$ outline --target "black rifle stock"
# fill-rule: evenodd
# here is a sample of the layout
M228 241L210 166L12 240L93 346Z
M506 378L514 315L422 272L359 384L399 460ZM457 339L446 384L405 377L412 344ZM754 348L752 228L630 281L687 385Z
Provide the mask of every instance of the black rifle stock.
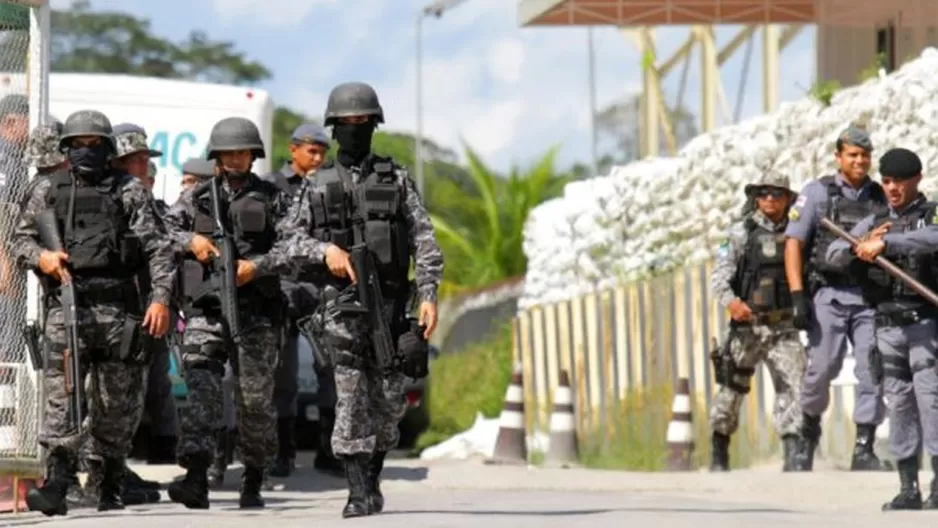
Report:
M43 356L40 343L41 339L41 333L38 326L35 321L28 321L22 328L22 332L26 343L29 360L35 372L42 372L44 365Z
M385 315L383 297L381 291L379 278L373 256L365 245L358 245L351 248L350 253L351 261L357 276L357 291L361 305L366 309L377 366L381 371L387 371L393 368L396 349L389 325Z
M223 206L224 200L220 186L220 177L214 177L194 192L193 196L197 198L206 192L210 193L212 213L214 224L212 240L221 255L212 259L210 276L196 297L204 295L216 295L220 306L221 314L226 323L230 339L235 343L240 343L241 337L241 329L238 308L237 275L237 250L232 236L226 228L227 208Z
M890 275L904 283L921 296L934 305L938 307L938 294L930 289L890 261L880 255L874 259L873 263L880 267ZM828 218L825 217L820 219L820 224L839 237L850 243L851 247L855 248L860 242L860 241Z
M64 379L66 392L69 396L68 415L70 421L81 434L82 429L81 418L81 392L84 380L81 375L76 303L77 299L73 281L61 284L60 293L60 302L62 307L67 340L67 347L63 354ZM36 222L41 245L46 249L52 251L65 251L65 245L53 210L47 209L37 215Z

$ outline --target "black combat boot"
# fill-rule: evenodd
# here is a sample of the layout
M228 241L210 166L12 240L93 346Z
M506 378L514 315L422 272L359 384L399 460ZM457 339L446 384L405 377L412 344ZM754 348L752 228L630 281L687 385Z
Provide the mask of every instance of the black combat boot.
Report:
M68 510L66 497L70 481L70 470L73 466L70 462L68 454L63 448L57 448L52 450L48 456L47 463L46 479L42 486L28 490L26 498L27 507L31 511L39 511L47 516L66 515Z
M189 509L209 509L209 489L207 473L212 458L209 453L201 453L193 455L188 455L180 458L180 465L188 470L183 480L171 483L167 488L170 499L174 502L182 504Z
M292 474L295 468L296 449L295 442L295 418L279 418L277 423L278 435L278 451L269 472L270 476L279 478L288 477Z
M711 439L711 459L710 472L724 472L730 470L729 461L729 455L728 450L730 441L730 437L726 435L713 431Z
M341 459L334 456L331 445L331 441L334 425L334 409L330 407L320 407L319 434L319 441L314 463L314 469L339 477L344 476L344 471Z
M158 482L146 480L141 477L125 464L122 473L121 497L124 505L138 505L159 502L161 497L159 490L161 486Z
M239 507L242 509L260 509L265 507L265 503L261 495L261 489L264 479L264 472L262 468L250 467L246 467L242 475L241 484L239 491L240 495L239 500Z
M783 451L783 472L797 471L798 466L798 462L799 444L800 440L797 435L789 434L782 437Z
M177 441L177 438L173 436L155 436L150 438L147 454L147 465L169 465L176 464L175 450Z
M143 479L140 475L127 466L125 465L124 472L124 480L123 485L148 490L152 490L156 491L161 489L160 482Z
M71 460L69 466L69 473L67 477L69 483L66 495L66 499L68 503L69 508L79 508L97 506L97 494L89 494L81 484L78 474L78 460Z
M123 510L125 507L122 498L121 490L124 479L124 472L125 464L124 460L111 458L107 458L102 461L89 461L89 465L100 464L103 477L100 484L97 511Z
M219 489L223 484L228 465L232 462L228 459L233 448L232 443L233 438L226 428L216 430L215 435L216 442L215 451L212 458L212 462L207 474L208 484L211 489Z
M379 513L383 510L384 504L384 498L380 488L380 476L383 469L385 458L387 453L384 451L376 451L372 456L368 465L368 507L370 514Z
M793 469L795 471L813 471L813 465L815 453L822 431L820 424L820 417L803 414L802 432L798 447L798 452L795 458L797 463Z
M930 459L931 466L933 473L933 477L930 486L930 493L922 506L923 509L938 509L938 456L931 456Z
M342 457L349 489L349 496L348 501L342 512L343 518L348 518L366 516L370 514L369 503L369 478L368 469L371 456L366 454L355 455Z
M900 481L900 490L898 495L889 502L883 504L882 511L893 510L920 510L923 506L921 494L918 481L919 461L917 456L913 456L905 459L899 460L897 465Z
M876 426L868 424L858 424L855 444L850 471L891 471L890 465L882 462L876 455L874 451L875 436Z

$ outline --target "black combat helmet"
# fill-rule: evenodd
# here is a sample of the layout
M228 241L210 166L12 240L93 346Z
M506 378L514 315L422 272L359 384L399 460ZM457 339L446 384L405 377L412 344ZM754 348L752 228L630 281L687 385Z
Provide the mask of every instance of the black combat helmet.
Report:
M376 92L370 85L359 82L350 82L338 85L331 92L328 99L324 122L325 126L331 126L340 118L345 117L366 115L367 116L375 116L376 123L384 123L383 111Z
M250 150L255 157L259 159L265 158L264 145L257 127L251 120L241 117L232 117L223 119L214 125L211 131L208 143L208 159L216 159L218 153L223 151Z
M60 149L64 150L69 144L72 138L83 136L97 136L105 139L112 152L116 152L116 145L112 135L113 131L112 126L107 116L101 112L94 110L80 110L68 116L62 128L62 133L59 144Z

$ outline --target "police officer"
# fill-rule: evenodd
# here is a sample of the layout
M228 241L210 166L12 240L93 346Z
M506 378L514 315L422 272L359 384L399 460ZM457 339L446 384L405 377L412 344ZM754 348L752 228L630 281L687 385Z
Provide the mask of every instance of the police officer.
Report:
M59 147L59 143L63 124L57 120L50 123L37 126L30 133L26 145L24 162L27 166L36 167L37 176L44 176L65 168L69 162Z
M181 186L183 191L192 189L200 182L214 176L215 163L209 160L205 160L200 158L190 158L183 163L182 168Z
M804 351L797 331L792 325L791 299L785 278L784 259L784 232L787 225L787 211L794 198L787 176L771 171L765 173L758 185L747 185L745 191L748 199L754 201L756 209L730 231L729 239L720 248L711 280L713 293L721 305L729 310L731 318L727 355L718 355L715 360L717 381L721 386L713 401L710 414L712 433L711 471L729 471L728 449L731 435L737 430L740 407L751 386L751 378L760 362L765 361L769 367L776 391L775 422L784 447L784 471L794 469L801 423L800 391L804 368Z
M160 339L147 344L152 347L150 367L145 402L145 415L150 424L150 437L147 444L148 461L152 463L169 464L175 463L174 451L177 438L178 422L172 391L172 384L169 376L170 368L168 344L166 340ZM150 159L161 157L163 152L149 148L146 132L142 127L131 123L122 123L114 127L114 136L117 147L117 154L112 161L113 165L137 178L148 191L152 192L154 181L150 174L150 168L156 169ZM142 481L137 474L129 470L124 473L128 476L127 487L159 488L159 484L151 481ZM154 203L158 215L162 217L168 208L164 201L155 199ZM146 297L150 293L144 288L149 282L144 269L139 279L140 285L144 287L141 296Z
M835 238L828 230L819 227L819 220L825 216L849 230L870 213L885 210L886 202L882 187L868 176L872 144L867 132L850 126L837 138L835 155L839 172L808 183L790 211L785 252L786 275L792 295L795 327L808 331L808 359L801 398L804 416L798 470L813 470L813 458L821 433L820 418L828 406L830 384L841 369L848 339L852 345L856 362L855 374L858 381L854 417L857 427L855 447L851 464L851 470L879 470L887 468L874 453L875 430L884 418L882 387L871 380L868 359L874 336L874 310L866 302L859 287L858 276L844 269L831 266L824 259L828 247Z
M27 142L29 134L29 106L28 99L25 95L17 94L11 94L0 99L0 202L11 203L19 203L28 184L27 166L23 162L24 148Z
M241 459L244 465L239 500L240 508L259 508L265 505L260 493L265 471L273 451L274 410L272 405L274 369L278 352L283 301L277 273L287 272L295 262L302 263L309 258L321 263L325 244L298 233L289 221L281 221L286 213L286 197L273 185L263 181L251 171L252 162L266 155L257 126L248 119L234 117L221 120L213 127L209 137L208 158L215 160L222 179L221 201L227 206L221 215L236 247L239 312L241 334L233 336L220 311L216 296L199 296L210 269L208 265L220 252L210 239L215 225L210 192L199 193L205 186L184 193L165 216L174 241L189 251L182 266L186 321L182 351L188 403L182 413L181 436L177 452L179 464L188 470L184 480L169 485L169 497L191 509L209 508L207 473L215 447L214 429L222 417L222 382L226 361L230 360L234 372Z
M827 258L830 264L866 273L863 290L876 309L876 344L880 355L873 358L875 368L883 377L890 421L890 443L898 462L900 492L892 501L883 505L884 510L924 508L918 482L919 461L918 450L921 443L930 457L932 468L936 475L924 507L938 510L938 372L935 359L938 349L936 341L938 308L908 286L876 266L856 266L857 260L871 264L879 255L887 257L933 291L938 289L938 261L935 256L938 245L938 209L917 190L922 178L922 162L914 152L898 147L887 152L880 158L881 180L889 206L887 210L868 216L850 231L862 242L853 250L846 241L836 240L828 247Z
M269 473L272 477L286 477L292 474L295 467L296 447L295 435L298 389L298 347L299 331L296 323L298 319L313 312L318 304L319 295L313 281L294 273L281 279L281 286L288 303L289 321L285 329L287 334L276 373L274 399L278 417L278 451ZM289 147L292 159L279 170L266 175L264 179L273 183L292 199L298 196L306 179L312 178L325 160L330 145L329 138L321 127L311 124L303 124L294 129ZM318 395L320 414L320 440L325 435L331 439L334 405L334 392L332 374L317 362L316 371L320 382ZM324 449L321 441L314 464L319 469L335 469L337 465L334 458L329 456L331 449Z
M375 90L367 84L354 82L336 86L329 95L324 121L339 146L335 164L321 169L314 182L310 180L300 201L295 202L302 229L330 243L326 253L326 264L335 276L323 285L324 310L317 311L319 342L331 357L337 394L336 417L332 440L333 452L343 460L349 487L349 498L342 517L358 517L382 511L384 500L378 485L386 453L398 442L398 424L407 406L403 394L404 374L380 372L373 361L368 326L361 316L343 310L343 306L359 302L349 284L356 281L355 273L346 273L350 266L348 249L365 243L376 262L389 323L404 342L424 345L405 350L412 365L426 366L426 341L437 325L436 293L443 271L443 256L437 244L430 219L406 170L371 151L372 135L384 118ZM419 303L419 327L404 319L411 291L407 276L412 258L415 264L416 292Z
M162 221L156 214L150 193L134 177L110 168L109 160L116 152L110 123L104 114L88 109L71 114L64 124L60 144L69 161L70 170L53 173L37 181L23 205L14 235L17 263L38 273L43 284L45 307L44 337L50 365L44 374L46 396L45 419L40 442L48 451L49 471L45 484L27 495L28 507L48 515L67 513L65 495L81 449L88 465L90 483L97 483L98 510L123 509L120 495L126 457L135 431L140 423L148 361L136 343L143 339L143 332L159 338L170 328L168 307L174 271L173 256ZM66 281L73 282L77 296L78 334L80 349L76 352L91 378L86 438L77 434L77 424L69 419L65 355L69 346L58 284ZM44 209L53 210L69 253L44 249L39 240L36 217ZM151 279L149 305L144 312L133 280L140 268L148 266Z

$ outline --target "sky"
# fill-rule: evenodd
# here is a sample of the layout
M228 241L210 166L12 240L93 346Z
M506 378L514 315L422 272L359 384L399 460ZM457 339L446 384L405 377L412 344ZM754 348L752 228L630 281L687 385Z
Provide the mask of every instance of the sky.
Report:
M591 156L587 29L583 27L519 27L516 0L470 0L439 18L426 18L423 23L424 132L427 137L458 152L468 144L496 170L530 166L551 147L560 147L558 164L589 163ZM273 70L273 79L256 86L269 91L275 102L314 116L321 116L329 90L339 82L366 81L376 88L385 111L386 130L416 132L416 17L428 0L91 0L92 9L129 11L151 20L156 35L181 40L192 30L203 30L213 39L235 41L237 49ZM641 84L641 59L635 46L615 27L594 28L596 99L598 108L639 92ZM782 52L781 101L801 99L814 81L814 28L807 28ZM761 114L761 44L757 37L745 85L740 84L745 54L739 53L722 67L722 76L730 108L735 107L738 93L743 92L743 118ZM688 34L686 26L658 29L659 60L680 46ZM690 65L684 105L695 112L700 106L699 69L696 56ZM673 102L679 92L679 68L665 82L666 97ZM740 27L726 26L717 29L717 44L728 42ZM70 0L52 0L54 8L70 4Z

